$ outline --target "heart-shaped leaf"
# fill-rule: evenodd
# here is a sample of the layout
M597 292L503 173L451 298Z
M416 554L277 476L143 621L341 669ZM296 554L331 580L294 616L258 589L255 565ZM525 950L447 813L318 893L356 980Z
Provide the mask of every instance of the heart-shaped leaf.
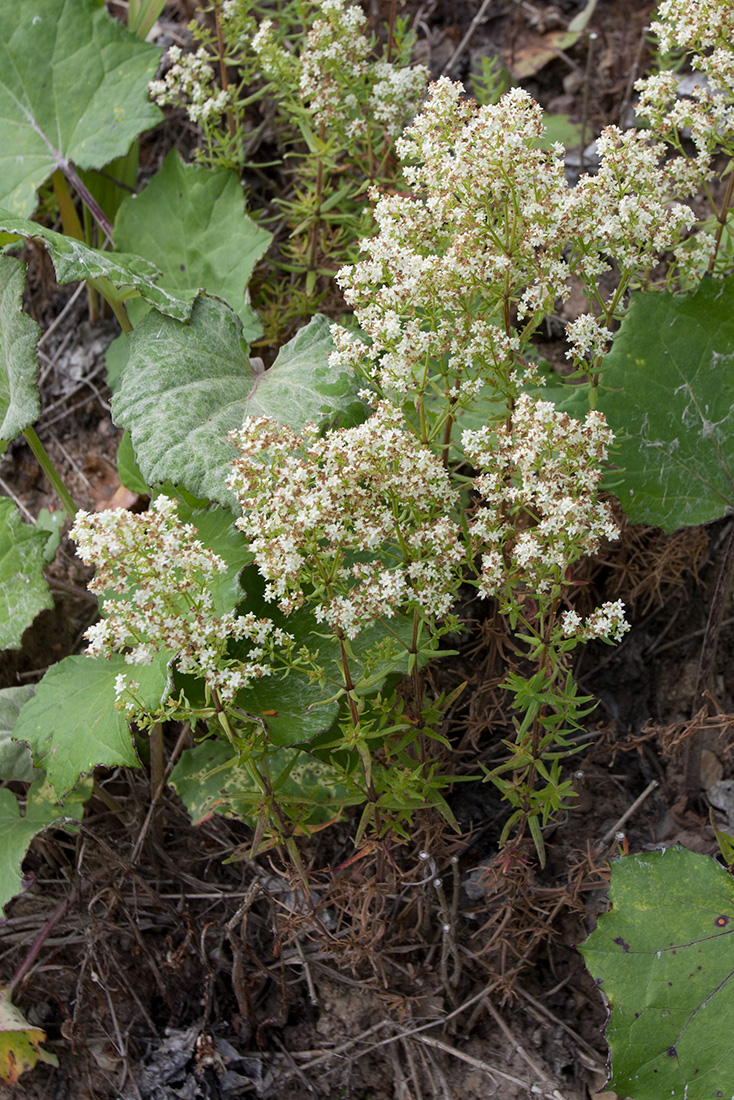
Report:
M264 373L251 363L240 320L228 306L215 299L201 298L195 303L188 326L153 313L144 318L130 336L130 355L120 390L112 400L114 423L129 430L140 470L149 485L167 481L182 485L196 496L237 508L236 502L226 483L236 452L226 433L241 426L246 415L268 415L299 431L309 420L317 422L338 415L351 424L364 412L356 394L357 382L352 374L332 371L327 362L332 346L328 319L319 314L282 349L272 367Z
M609 478L609 487L617 494L630 521L657 525L670 532L686 525L698 525L720 517L734 506L734 275L724 280L704 279L696 291L684 296L650 293L636 293L605 363L604 382L608 388L600 393L598 405L616 434L614 460L624 471Z
M599 918L598 926L579 950L609 1003L611 1013L606 1033L611 1053L610 1085L620 1097L648 1100L676 1097L687 1100L709 1100L734 1094L734 959L730 937L734 932L734 881L714 859L678 847L612 860L610 894L613 910Z
M16 215L29 215L36 209L36 191L56 168L65 168L69 160L81 168L100 168L116 157L124 155L138 134L161 121L162 112L149 101L147 86L155 74L161 50L138 39L91 0L0 0L0 205Z

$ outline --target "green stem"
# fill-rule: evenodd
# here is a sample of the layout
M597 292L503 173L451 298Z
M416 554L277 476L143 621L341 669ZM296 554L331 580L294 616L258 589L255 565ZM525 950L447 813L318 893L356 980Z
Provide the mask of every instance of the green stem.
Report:
M708 273L712 275L719 250L724 228L726 224L727 215L734 191L734 165L730 164L730 170L729 180L722 207L717 216L717 230L715 236L715 248L709 262Z
M27 427L23 433L27 442L43 471L46 475L60 501L70 517L74 517L79 509L60 477L53 463L42 444L33 427Z

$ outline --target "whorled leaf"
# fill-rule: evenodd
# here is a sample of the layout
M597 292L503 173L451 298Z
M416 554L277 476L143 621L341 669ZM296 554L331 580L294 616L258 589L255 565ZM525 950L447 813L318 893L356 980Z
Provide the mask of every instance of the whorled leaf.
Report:
M9 442L37 419L40 413L40 402L36 380L38 368L36 348L40 334L39 326L22 310L22 300L25 278L25 268L21 261L8 256L0 256L0 439Z
M30 215L36 207L36 191L56 168L64 168L69 161L81 168L102 167L117 156L124 155L138 134L161 121L161 111L149 101L147 85L156 73L161 50L137 38L92 0L0 0L0 205L16 215Z

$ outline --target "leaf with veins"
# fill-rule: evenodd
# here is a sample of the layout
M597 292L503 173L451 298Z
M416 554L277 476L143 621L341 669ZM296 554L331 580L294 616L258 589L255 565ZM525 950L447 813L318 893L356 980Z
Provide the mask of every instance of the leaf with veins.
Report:
M36 209L36 191L57 167L68 172L71 163L82 169L100 168L116 157L124 155L138 134L162 121L161 111L148 100L147 84L154 76L162 53L159 48L141 41L91 0L0 0L0 206L17 215L29 215Z

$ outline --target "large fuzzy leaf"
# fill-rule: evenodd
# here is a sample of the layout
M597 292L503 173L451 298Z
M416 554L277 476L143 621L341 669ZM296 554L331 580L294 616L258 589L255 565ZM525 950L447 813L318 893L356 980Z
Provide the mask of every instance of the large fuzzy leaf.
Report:
M189 317L197 291L172 292L156 285L160 272L154 264L139 256L121 253L104 252L24 218L14 217L0 210L0 230L43 242L52 260L59 284L77 280L107 279L117 288L130 288L162 313L183 321Z
M185 164L173 149L142 194L128 196L121 205L115 222L114 239L116 248L136 253L155 263L161 272L161 284L176 292L192 292L200 288L228 302L243 322L243 336L249 342L258 338L263 330L249 302L248 285L255 264L268 247L273 237L245 214L242 188L235 172L225 169L214 169ZM127 339L120 335L107 352L108 382L115 391L129 357ZM131 320L136 326L149 309L147 303L138 300L127 307Z
M136 38L92 0L0 0L0 206L17 215L30 215L35 208L37 188L56 170L70 161L80 168L102 167L117 156L124 155L137 134L157 124L163 115L148 99L147 85L155 74L161 50Z
M194 291L200 288L226 301L246 324L252 323L253 312L247 300L246 290L255 265L271 243L272 236L245 214L242 188L235 171L184 164L176 150L171 150L160 170L141 194L127 197L122 203L115 222L114 239L116 248L142 256L154 263L161 272L161 282L173 291Z
M14 738L29 743L35 757L47 771L48 778L60 799L75 786L81 775L90 773L97 765L138 765L128 724L115 705L114 681L119 673L140 683L139 694L149 711L154 712L167 692L168 677L165 654L159 654L150 666L130 666L120 655L108 659L71 655L50 668L38 685L37 694L22 706L14 731Z
M618 439L613 459L624 471L609 479L609 487L617 494L630 520L659 526L669 531L714 520L734 506L734 275L724 280L704 279L696 291L683 297L666 294L636 294L605 364L604 381L607 387L600 395L599 403Z
M140 470L149 485L169 481L183 486L198 497L232 506L236 503L225 483L236 453L226 433L240 427L246 415L269 415L297 430L310 421L320 421L338 414L351 423L363 410L356 396L357 383L351 374L331 371L327 359L332 346L328 320L319 314L282 349L270 371L261 372L251 363L240 320L228 306L215 299L201 298L195 303L188 326L151 313L140 322L130 337L130 359L112 406L115 423L129 430Z
M41 611L54 607L51 592L43 574L45 564L44 549L48 536L47 532L41 531L23 522L12 501L0 497L0 649L20 649L22 634Z
M598 926L580 949L590 970L608 1001L611 1012L606 1032L611 1054L610 1085L620 1097L647 1100L678 1097L682 1100L712 1100L734 1094L734 961L730 937L734 932L734 883L730 875L711 858L678 847L613 860L611 866L611 912L599 918Z
M40 403L36 379L38 367L36 347L40 334L39 326L22 310L22 298L25 276L25 267L19 260L6 256L0 256L0 440L9 442L38 418L40 411Z

